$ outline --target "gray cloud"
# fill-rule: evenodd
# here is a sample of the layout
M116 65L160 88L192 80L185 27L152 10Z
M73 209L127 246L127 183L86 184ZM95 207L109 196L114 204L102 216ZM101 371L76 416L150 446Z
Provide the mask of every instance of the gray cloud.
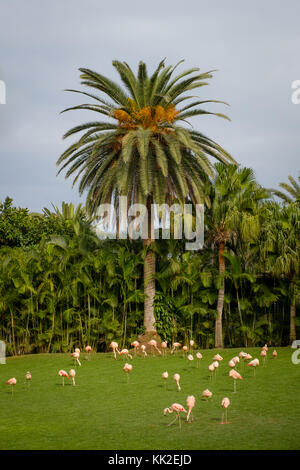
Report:
M59 205L62 200L80 202L78 192L62 175L56 177L56 160L67 145L61 138L66 129L90 118L86 112L58 114L65 107L80 102L80 98L62 91L66 88L79 88L78 67L88 67L117 79L111 64L112 59L126 60L134 69L142 58L151 71L164 56L172 65L184 57L186 67L200 66L201 70L218 69L209 87L201 89L202 97L221 99L230 103L230 108L212 106L208 109L224 112L230 116L231 122L211 117L193 118L192 124L224 146L241 164L253 167L261 184L275 187L290 174L297 175L299 168L299 131L300 107L291 103L291 82L300 78L299 51L300 42L299 21L300 6L297 0L284 2L271 0L246 2L235 0L208 2L190 0L186 2L171 0L144 2L132 0L125 2L117 1L108 3L90 0L53 0L47 3L36 0L15 1L0 3L1 26L0 31L0 79L5 80L7 87L7 105L0 105L0 201L9 194L18 205L26 206L35 211L52 203Z

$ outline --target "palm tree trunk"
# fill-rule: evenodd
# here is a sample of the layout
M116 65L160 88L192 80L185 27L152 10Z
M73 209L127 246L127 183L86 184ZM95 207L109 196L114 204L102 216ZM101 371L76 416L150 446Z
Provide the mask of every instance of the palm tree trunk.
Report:
M290 343L291 343L296 340L296 310L294 298L292 302L291 300L290 311Z
M222 283L221 287L218 292L217 313L216 321L215 326L215 348L223 348L222 320L223 308L224 302L225 286L224 279L222 279ZM219 259L219 272L220 276L223 276L225 272L225 258L224 260L225 243L220 241L219 247L219 251L218 255Z
M11 319L11 328L12 340L13 350L13 354L16 355L16 348L15 339L14 326L15 328L14 321L13 313L12 309L10 309Z
M241 309L240 305L240 301L238 291L238 287L239 286L235 285L237 301L238 309L239 314L240 318L241 327L243 327L243 321ZM244 346L247 347L248 347L247 342L247 337L245 333L243 333L244 342Z
M51 352L50 351L51 344L53 337L54 333L55 319L55 313L53 310L52 319L52 323L50 339L48 344L47 353Z
M145 258L144 263L144 292L145 296L144 305L144 324L146 333L151 332L155 332L156 330L154 326L155 319L154 314L154 303L153 305L155 294L155 281L153 276L155 273L155 255L152 251L148 251ZM150 239L144 241L144 245L148 247L151 243Z
M144 305L144 324L146 333L152 332L156 332L154 325L155 321L154 312L155 284L154 273L155 275L155 254L149 248L144 261L144 292L145 296ZM152 242L152 227L151 208L152 198L148 196L147 203L148 231L148 239L142 241L145 247L149 247Z
M88 336L87 334L88 338L88 342L90 343L90 333L91 317L91 311L90 298L90 294L88 294Z

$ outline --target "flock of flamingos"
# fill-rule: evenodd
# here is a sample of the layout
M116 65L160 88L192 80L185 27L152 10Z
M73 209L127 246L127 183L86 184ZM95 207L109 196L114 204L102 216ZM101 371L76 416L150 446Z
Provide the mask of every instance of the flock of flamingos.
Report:
M260 363L258 358L253 359L251 355L241 350L238 356L233 357L228 364L230 368L229 375L233 380L234 388L233 393L236 393L236 384L237 380L242 380L243 378L236 368L240 361L247 362L247 367L253 367L255 377L256 369ZM174 403L163 410L164 416L168 413L176 413L176 418L167 425L171 426L177 419L181 430L181 413L187 413L186 420L188 422L194 421L192 411L195 405L195 396L189 395L186 399L187 411L184 406L178 403ZM193 348L195 344L191 339L189 343L190 349L185 345L181 348L181 343L175 341L172 346L171 354L174 354L180 347L187 358L189 362L194 361ZM157 341L153 339L147 343L153 353L156 352L161 355L166 355L168 346L166 342L162 342L159 349ZM126 358L133 359L128 349L119 350L118 342L112 341L109 347L113 350L114 359L117 359L117 354ZM221 355L217 354L213 357L213 361L208 367L211 381L215 375L220 363L223 359ZM229 397L224 397L221 402L222 410L222 419L221 424L229 424L227 417L227 410L230 404ZM145 358L147 355L146 346L138 341L134 341L130 344L133 348L133 354L136 355L140 352ZM76 373L75 369L70 369L69 374L64 370L59 370L58 374L62 377L62 383L63 387L65 378L71 379L74 387L76 384L75 379ZM74 359L75 363L81 366L80 357L81 350L77 347L71 355ZM126 362L123 369L127 376L127 382L129 382L129 373L133 370L133 365ZM262 348L260 354L264 366L267 355L268 347L266 343ZM180 381L180 375L176 373L172 376L176 383L178 391L181 392ZM213 394L208 388L202 392L202 397L207 400L211 398ZM11 387L11 391L13 395L13 389L17 382L15 376L5 383ZM91 346L85 346L86 359L89 359L92 351ZM25 376L28 388L32 377L29 370ZM196 352L197 368L202 357L201 352ZM162 373L162 378L166 384L169 375L167 371ZM277 351L274 349L272 355L274 359L277 357Z

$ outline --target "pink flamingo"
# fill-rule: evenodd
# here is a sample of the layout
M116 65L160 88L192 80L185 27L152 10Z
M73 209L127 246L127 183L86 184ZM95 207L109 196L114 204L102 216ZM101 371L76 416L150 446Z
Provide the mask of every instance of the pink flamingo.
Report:
M64 381L65 377L69 379L69 376L66 371L62 370L61 369L58 373L58 375L62 377L62 384L64 387Z
M162 373L162 377L164 380L165 386L165 390L167 390L167 382L168 376L169 376L167 371L166 371Z
M137 351L137 347L138 348L140 343L138 343L140 342L136 340L132 342L131 345L134 349L134 353L136 356Z
M183 357L185 355L188 350L188 348L185 344L182 348L183 352Z
M181 343L177 342L174 342L172 346L171 354L173 354L175 350L181 346Z
M236 380L239 380L237 379L243 380L242 376L235 370L233 368L231 371L230 369L229 375L234 381L234 392L232 393L236 393Z
M234 361L235 365L241 362L240 361L240 360L238 356L236 356L231 360Z
M214 364L210 364L208 367L208 368L210 372L210 380L212 380L213 374L215 369Z
M262 349L260 355L263 359L263 366L265 366L265 364L267 353L266 349Z
M244 366L244 362L246 359L247 353L243 351L242 350L239 354L239 357L242 361L243 359L243 364Z
M206 400L207 402L208 400L208 399L212 397L213 394L212 393L209 389L205 389L202 393L202 398L203 396Z
M187 357L187 358L191 365L192 365L192 360L193 362L194 358L192 354L189 354Z
M16 378L12 378L8 380L7 380L6 384L11 386L11 392L13 396L13 388L16 384L17 382Z
M189 421L190 415L191 417L191 421L195 420L194 419L192 413L192 411L195 405L195 401L196 401L194 396L193 395L189 395L186 400L186 404L188 409L187 420L188 423Z
M72 378L72 383L74 387L76 385L75 381L76 371L73 369L72 368L69 372L70 377Z
M218 354L217 354L213 357L213 361L218 361L218 362L223 360L223 357Z
M76 366L76 361L79 365L80 366L81 366L80 359L79 361L80 354L79 352L75 350L76 351L71 354L71 355L75 360L75 364Z
M219 366L219 362L218 361L214 361L212 364L214 367L214 372L216 378L216 373Z
M92 347L88 345L88 346L85 347L86 355L86 359L89 360L91 351L92 351Z
M197 362L197 366L198 368L200 364L200 360L202 359L202 354L199 352L196 353Z
M243 351L242 350L239 354L239 358L242 360L242 364L243 370L245 366L245 362L247 357L247 353Z
M228 364L230 368L234 368L235 366L235 362L232 360L230 360Z
M277 352L275 349L272 354L274 359L277 357Z
M225 422L224 419L224 411L222 414L222 420L221 424L228 424L227 415L227 410L230 404L230 402L229 398L225 397L224 399L223 397L222 404L221 402L222 407L225 411Z
M264 349L267 353L268 350L268 347L266 343L262 348L263 351Z
M190 345L191 351L193 348L195 343L194 340L191 339L189 343Z
M129 383L129 374L132 370L133 366L130 364L126 363L123 368L123 370L126 374L127 378L127 383Z
M122 349L120 353L121 356L125 356L130 358L131 359L132 359L132 355L129 353L128 349Z
M26 375L25 375L27 386L28 389L30 385L30 382L32 378L30 371L27 371Z
M168 424L168 426L172 425L178 418L179 420L179 426L181 430L180 412L188 413L187 412L183 406L177 403L173 403L170 408L165 408L163 413L164 413L165 416L168 413L172 414L170 413L176 412L176 417L172 422Z
M141 345L141 349L144 356L145 358L147 356L146 347L145 345Z
M114 341L112 341L109 346L112 350L113 349L114 360L115 358L116 360L116 353L117 351L119 355L120 353L120 352L118 348L118 343Z
M247 364L247 367L253 367L254 369L254 378L256 375L256 367L259 366L259 360L256 358L254 359Z
M175 373L173 377L173 378L175 381L177 385L178 390L179 392L181 391L180 382L179 384L180 380L180 375L177 373Z
M247 361L252 359L252 356L249 354L247 354L245 358L246 361L247 359Z
M148 344L150 346L154 349L161 355L161 352L157 346L157 341L153 339L149 341Z
M167 346L167 342L165 341L163 341L160 346L162 350L164 356L165 355L166 355Z

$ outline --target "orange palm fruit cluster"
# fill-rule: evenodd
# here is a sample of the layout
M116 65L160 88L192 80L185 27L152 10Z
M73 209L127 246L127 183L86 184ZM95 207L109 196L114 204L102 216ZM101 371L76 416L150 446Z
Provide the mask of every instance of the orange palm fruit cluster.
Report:
M173 123L179 112L176 110L174 105L170 105L165 108L160 105L158 105L153 108L149 106L137 110L134 102L131 99L129 103L131 109L130 113L120 109L118 109L114 112L114 116L119 122L119 126L123 128L130 129L134 129L141 125L144 129L151 128L153 132L157 131L160 123L166 122Z

